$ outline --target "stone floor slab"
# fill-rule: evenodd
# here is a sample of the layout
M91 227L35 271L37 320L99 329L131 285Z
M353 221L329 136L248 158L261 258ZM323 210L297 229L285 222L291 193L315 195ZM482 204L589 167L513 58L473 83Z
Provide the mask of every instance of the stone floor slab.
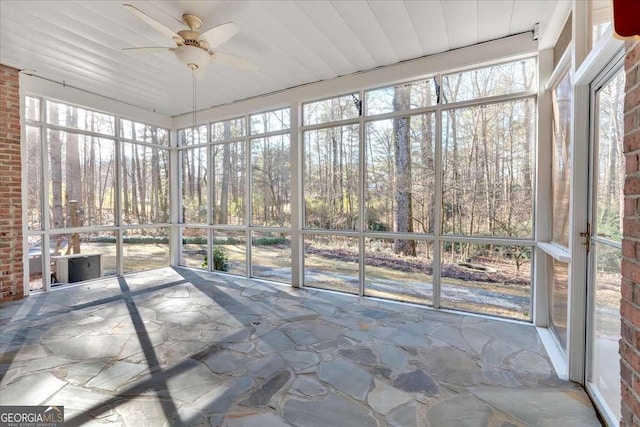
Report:
M371 375L353 363L341 359L337 359L333 361L320 363L319 376L320 379L332 385L341 391L348 394L361 401L365 400L371 384Z
M30 375L19 377L9 384L0 389L0 402L4 405L40 405L48 398L66 385L66 382L60 380L50 373L44 372Z
M285 404L283 412L285 419L295 426L306 427L316 427L339 426L377 427L379 425L365 406L357 404L332 394L323 399L310 401L293 398L289 399Z

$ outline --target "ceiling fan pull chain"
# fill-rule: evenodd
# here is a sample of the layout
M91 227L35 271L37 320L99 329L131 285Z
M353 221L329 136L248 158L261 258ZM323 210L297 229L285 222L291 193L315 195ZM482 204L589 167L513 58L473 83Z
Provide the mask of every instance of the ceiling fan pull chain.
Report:
M196 126L196 105L197 107L196 96L197 92L196 91L196 68L192 66L192 81L193 103L193 115L192 119L193 121L192 126L193 124L193 129L192 133L194 138L195 138ZM195 140L191 142L195 143Z

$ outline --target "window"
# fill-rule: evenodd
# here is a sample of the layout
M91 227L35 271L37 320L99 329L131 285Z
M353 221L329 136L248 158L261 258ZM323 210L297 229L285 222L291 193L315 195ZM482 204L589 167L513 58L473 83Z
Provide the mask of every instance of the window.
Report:
M50 223L52 228L64 228L86 226L110 226L115 224L115 204L114 195L116 191L115 180L115 141L111 139L89 136L71 131L47 129L49 172L48 181L51 200Z
M359 168L359 141L358 124L324 128L304 132L304 172L305 228L311 228L341 230L355 230L358 226L358 189L360 177Z
M349 94L337 98L333 98L306 104L303 107L303 125L313 125L345 120L355 118L360 115L358 94Z
M111 115L105 114L66 104L47 100L46 103L46 122L52 125L93 132L105 135L115 136L115 117Z
M182 199L181 222L188 224L207 224L207 196L208 192L207 188L208 176L207 147L198 147L180 151L182 183Z
M552 139L552 241L564 247L568 247L569 228L570 194L571 162L571 118L572 88L571 75L568 70L552 90L552 108L553 112L552 121L553 132Z
M133 121L121 119L120 123L121 135L122 138L132 140L138 142L143 142L153 144L160 144L158 145L168 146L169 142L169 135L167 130L158 128Z
M247 173L246 168L246 144L244 140L237 142L217 144L211 147L213 174L212 184L214 199L212 207L212 224L232 224L237 225L246 223L246 192L245 185Z
M394 86L367 91L365 95L366 115L373 115L382 114L409 109L414 109L435 106L437 102L437 86L435 78L426 80ZM398 98L397 93L403 93L403 99ZM404 105L398 104L403 101Z
M533 238L533 182L534 116L535 106L532 98L527 99L482 105L446 111L443 115L443 168L442 215L443 233L474 236L494 236L516 238Z
M406 117L368 122L366 126L365 140L366 154L366 199L365 228L371 231L392 231L426 233L433 233L435 216L435 113L428 113Z
M250 115L250 123L251 135L255 135L286 130L290 129L290 110L287 108L283 109Z
M449 103L479 99L500 95L514 94L520 92L532 91L536 89L535 59L530 58L521 60L505 63L477 69L444 75L442 81L443 102Z
M212 136L211 140L214 142L218 142L228 140L234 138L240 138L246 135L245 125L245 121L243 117L234 119L218 122L212 124L211 134Z
M289 134L253 139L251 144L252 207L252 224L262 226L291 227L291 175Z

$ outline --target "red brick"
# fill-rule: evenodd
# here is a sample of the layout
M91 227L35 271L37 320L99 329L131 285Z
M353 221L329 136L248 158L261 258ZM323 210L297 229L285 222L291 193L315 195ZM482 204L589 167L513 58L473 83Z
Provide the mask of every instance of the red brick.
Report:
M640 158L636 150L640 150L640 42L628 40L626 44L625 71L626 75L626 90L624 124L624 149L626 156L626 171L623 231L622 254L621 311L621 333L620 348L621 364L622 412L621 426L627 427L640 424L640 317L640 262L640 244L637 239L640 233L640 207L639 203L640 189L640 177L638 173Z
M636 256L636 248L639 242L630 240L624 240L622 243L622 254L624 257L631 258L635 258Z
M640 199L633 198L629 197L626 197L624 203L624 216L637 216Z
M623 232L625 237L631 237L640 238L640 218L636 217L630 218L628 217L623 220Z
M633 325L636 326L640 326L640 308L632 303L626 300L622 300L620 309L622 317L623 317ZM633 343L633 340L630 341Z
M627 195L636 195L640 194L640 177L638 176L631 176L627 175L625 182L624 189L624 193Z
M631 143L626 139L627 135L637 131L637 129L640 125L640 107L630 111L626 111L624 117L625 137L624 148L625 152L633 151L639 148L628 144Z
M640 86L636 86L626 93L625 100L625 111L630 111L640 105Z
M632 174L638 171L638 153L630 153L632 154L627 154L626 157L625 170L626 174Z
M3 233L0 243L0 301L19 299L23 297L22 235L22 222L20 218L22 207L22 199L20 174L21 174L20 128L19 109L20 101L18 85L18 70L0 64L0 104L2 111L0 122L0 136L2 140L0 147L1 168L0 179L0 229Z

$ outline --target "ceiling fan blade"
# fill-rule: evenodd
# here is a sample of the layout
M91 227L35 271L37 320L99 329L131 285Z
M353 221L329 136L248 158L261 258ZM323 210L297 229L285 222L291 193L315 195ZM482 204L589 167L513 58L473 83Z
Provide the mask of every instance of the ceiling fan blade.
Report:
M173 39L176 39L184 42L184 39L178 34L157 21L135 7L131 5L127 4L122 5L130 12L146 23L154 28L158 31L167 36Z
M172 51L176 48L172 47L153 46L151 46L153 47L136 47L124 48L121 50L125 51L146 52Z
M211 49L222 44L231 38L239 32L239 28L234 22L229 22L212 28L204 32L200 35L199 40L204 39L208 42Z
M221 64L233 67L239 69L249 71L258 71L259 68L254 64L250 62L236 56L222 52L214 51L216 52L211 52L212 61L215 61Z

